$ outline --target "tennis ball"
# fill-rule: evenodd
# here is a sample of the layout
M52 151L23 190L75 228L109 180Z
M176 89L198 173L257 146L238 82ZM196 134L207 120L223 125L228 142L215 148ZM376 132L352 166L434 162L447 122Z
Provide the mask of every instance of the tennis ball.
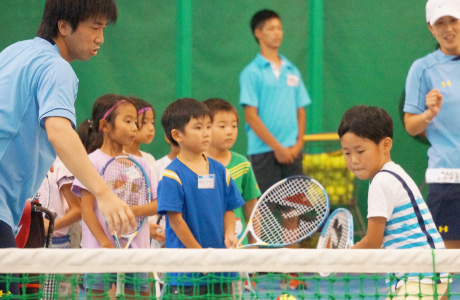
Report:
M283 294L281 295L276 299L279 300L297 300L294 296L287 294Z

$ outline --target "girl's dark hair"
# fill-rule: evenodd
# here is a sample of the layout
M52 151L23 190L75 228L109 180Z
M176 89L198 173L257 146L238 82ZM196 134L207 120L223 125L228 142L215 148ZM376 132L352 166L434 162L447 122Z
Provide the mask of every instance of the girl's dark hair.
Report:
M86 151L88 154L92 152L89 151L91 145L95 142L94 139L98 136L96 135L90 135L89 133L91 132L93 124L92 125L92 120L88 118L89 119L85 119L82 123L81 122L77 129L77 132L81 140L84 147L85 147Z
M148 102L147 101L137 97L133 96L130 97L130 98L135 105L138 113L138 117L140 115L142 116L141 122L137 124L139 128L142 128L146 113L146 111L144 111L140 114L139 113L142 109L151 108L152 111L155 119L155 111L152 105Z
M46 0L42 20L36 35L44 39L50 40L58 36L58 21L63 20L69 22L74 32L76 30L80 22L84 21L91 17L106 17L109 24L115 24L117 20L118 12L115 0Z
M231 112L235 114L237 121L238 124L239 122L239 118L238 113L236 109L232 104L225 100L220 98L212 98L208 99L203 101L203 102L207 107L209 111L211 118L212 122L214 119L214 117L216 113L221 112Z
M103 143L103 136L99 129L100 122L104 117L104 116L110 109L114 109L106 116L105 120L114 127L117 114L118 108L119 106L113 107L120 101L124 100L128 103L134 104L131 99L121 95L113 94L106 94L97 98L94 103L92 109L92 113L91 120L81 123L78 131L79 135L88 153L90 153L101 147ZM82 128L80 131L81 126Z
M173 139L171 131L174 129L184 132L185 126L189 123L191 118L201 118L207 116L211 117L208 109L205 104L195 99L191 98L183 98L175 101L168 106L163 113L161 119L161 123L164 130L166 136L173 145L179 146L176 140Z
M379 144L381 140L387 137L393 138L393 124L391 116L382 108L363 105L359 105L351 108L346 111L343 116L340 124L338 128L338 134L340 138L348 132L355 134L357 136L371 140L377 144Z

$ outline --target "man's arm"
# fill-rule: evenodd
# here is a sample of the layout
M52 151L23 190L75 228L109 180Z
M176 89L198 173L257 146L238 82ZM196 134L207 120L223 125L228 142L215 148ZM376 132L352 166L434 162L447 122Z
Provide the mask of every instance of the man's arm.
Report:
M187 248L202 248L196 239L185 221L182 216L182 213L167 211L169 223L172 229L175 233L179 239L184 245Z
M274 152L276 158L279 163L289 164L293 162L295 158L292 154L289 148L282 146L279 142L269 131L259 116L257 107L245 105L244 108L244 112L246 121L251 128L261 140L271 148Z
M298 130L298 134L297 141L295 145L289 148L294 159L298 157L300 154L302 150L304 142L303 137L305 133L306 117L305 109L306 108L302 107L297 109Z
M98 202L98 207L104 215L106 219L111 232L116 230L118 235L122 226L127 233L130 224L135 229L135 220L134 215L128 205L126 204L113 193L91 163L78 135L73 129L69 120L65 118L57 117L49 117L45 119L45 126L49 140L61 160L68 169L86 188L90 192L95 196Z

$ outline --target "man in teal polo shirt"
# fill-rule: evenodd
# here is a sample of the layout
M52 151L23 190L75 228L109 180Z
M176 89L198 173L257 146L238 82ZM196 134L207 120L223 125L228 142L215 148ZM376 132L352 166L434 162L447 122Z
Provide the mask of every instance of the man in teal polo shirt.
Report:
M262 193L279 180L294 175L302 175L302 157L301 153L306 119L305 106L311 103L310 99L298 69L283 56L278 53L282 41L283 33L280 17L277 13L269 10L263 10L256 13L253 17L250 24L253 33L260 46L260 52L257 56L242 72L240 76L240 103L244 108L248 141L248 155L253 167L260 189Z

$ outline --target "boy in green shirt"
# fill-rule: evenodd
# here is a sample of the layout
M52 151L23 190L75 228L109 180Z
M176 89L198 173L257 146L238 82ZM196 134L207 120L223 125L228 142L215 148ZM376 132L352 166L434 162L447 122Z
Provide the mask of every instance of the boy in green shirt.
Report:
M212 136L210 145L206 153L207 156L216 160L224 165L228 170L245 202L244 206L235 210L236 220L235 229L237 237L240 238L246 227L246 224L257 201L261 193L257 184L253 170L250 163L246 157L230 150L233 146L237 138L239 118L235 107L227 101L219 98L212 98L202 102L208 107L212 120ZM247 238L242 243L247 244Z

